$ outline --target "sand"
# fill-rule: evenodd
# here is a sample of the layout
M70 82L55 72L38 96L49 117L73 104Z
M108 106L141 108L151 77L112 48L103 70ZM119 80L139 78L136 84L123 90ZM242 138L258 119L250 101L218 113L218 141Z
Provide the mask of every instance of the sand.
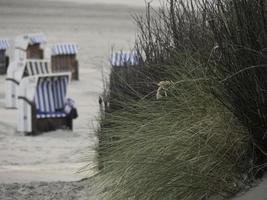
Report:
M0 0L0 37L9 38L12 46L15 36L26 33L39 32L46 34L48 41L47 46L57 42L74 42L79 45L80 81L71 83L69 94L76 102L80 117L74 121L74 132L60 130L35 136L25 136L16 132L16 110L5 109L4 100L4 90L5 76L0 76L0 199L78 199L87 199L84 194L89 189L79 182L74 182L93 175L97 172L95 159L97 142L95 131L97 127L98 105L98 97L102 90L102 71L108 72L109 66L107 60L112 46L119 50L132 48L135 36L136 27L132 19L132 13L142 12L140 8L113 4L107 5L98 0L98 4L81 2L73 3L65 1L41 0ZM83 166L87 166L86 173L77 173ZM14 53L11 48L8 52L12 58Z
M61 199L68 200L96 200L96 197L92 193L90 189L92 185L89 181L80 181L76 182L56 182L52 183L44 182L36 183L20 184L16 183L10 184L2 184L0 187L0 199L3 200L41 200L63 200Z
M233 198L230 200L266 200L267 198L267 175L266 175L261 179L257 180L251 188L245 191L241 192L238 194Z

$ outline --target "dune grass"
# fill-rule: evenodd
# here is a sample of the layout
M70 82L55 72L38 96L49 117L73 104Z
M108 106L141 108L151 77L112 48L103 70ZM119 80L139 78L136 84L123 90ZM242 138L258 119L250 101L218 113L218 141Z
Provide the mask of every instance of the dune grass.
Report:
M159 100L148 100L144 99L134 103L130 103L123 109L106 115L101 131L104 136L100 149L101 155L100 159L104 164L101 174L101 181L108 188L103 199L136 199L141 200L172 199L205 199L212 195L227 196L240 190L241 182L246 180L242 179L242 171L245 172L249 167L246 161L249 159L248 153L250 137L247 131L229 111L209 93L208 79L201 77L186 77L183 73L183 78L176 72L177 79L172 79L173 83L168 87L167 96Z
M266 51L267 41L267 26L266 9L267 5L265 0L240 0L230 1L216 0L214 5L209 5L210 25L218 46L217 50L218 54L214 59L216 63L216 72L215 74L218 78L218 86L215 92L216 96L236 115L241 123L246 127L253 138L253 143L256 150L254 157L255 168L266 169L267 157L267 140L265 136L267 126L266 121L267 109L267 97L266 93L267 83L267 55ZM263 171L257 169L254 173L262 175Z
M136 49L143 58L143 65L132 68L112 69L110 83L108 90L110 106L102 119L99 134L100 141L98 150L101 169L98 178L98 185L101 189L101 199L116 200L124 199L153 200L171 200L175 199L184 200L208 199L213 196L217 198L226 198L238 192L256 176L259 170L266 167L265 131L266 127L266 84L265 77L266 53L265 47L266 40L265 1L261 0L242 0L230 1L218 0L214 1L170 0L157 11L148 6L146 17L135 17L138 23L139 33L136 44Z

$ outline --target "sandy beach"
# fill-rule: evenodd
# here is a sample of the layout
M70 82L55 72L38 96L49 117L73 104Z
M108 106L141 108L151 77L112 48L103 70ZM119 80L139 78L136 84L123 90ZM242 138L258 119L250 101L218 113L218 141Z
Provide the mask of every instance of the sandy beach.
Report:
M116 4L99 4L79 2L44 0L0 0L0 37L10 39L11 47L8 53L13 59L13 41L16 36L27 33L43 32L47 37L47 46L57 42L73 42L79 44L80 81L71 83L69 90L69 96L75 100L79 113L79 118L74 121L74 132L60 130L42 134L35 137L22 135L16 132L16 110L5 109L4 100L4 93L5 76L0 76L0 188L1 194L0 199L86 199L84 195L72 197L72 195L67 196L65 191L70 191L77 186L79 190L73 190L80 194L80 190L88 189L79 182L74 182L96 174L95 149L98 141L94 131L97 127L98 105L98 97L102 90L102 71L108 71L109 67L107 60L112 46L118 50L132 48L135 36L135 25L131 14L142 12L140 8ZM63 196L46 196L54 191L61 192ZM76 173L82 168L87 166L87 173ZM55 182L50 184L46 182Z

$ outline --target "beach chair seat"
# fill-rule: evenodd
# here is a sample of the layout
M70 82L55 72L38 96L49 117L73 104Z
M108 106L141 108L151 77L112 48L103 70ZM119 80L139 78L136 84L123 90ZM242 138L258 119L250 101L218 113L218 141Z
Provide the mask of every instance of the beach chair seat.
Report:
M18 131L26 133L36 133L49 131L63 128L72 130L72 118L64 110L67 97L67 89L69 84L70 78L70 73L54 73L56 74L51 74L34 76L30 76L23 79L19 87L18 106Z
M16 108L17 106L17 88L24 77L51 73L51 65L49 61L48 60L30 59L29 60L25 60L13 62L9 67L7 72L6 83L6 107L9 108Z
M38 120L39 119L52 118L56 118L65 117L67 116L65 112L61 111L49 112L40 112L38 111L36 116Z
M51 56L52 54L51 61L51 67L53 72L71 72L72 78L72 80L79 80L79 64L77 59L78 49L78 45L73 43L59 43L54 45L53 45L51 49Z

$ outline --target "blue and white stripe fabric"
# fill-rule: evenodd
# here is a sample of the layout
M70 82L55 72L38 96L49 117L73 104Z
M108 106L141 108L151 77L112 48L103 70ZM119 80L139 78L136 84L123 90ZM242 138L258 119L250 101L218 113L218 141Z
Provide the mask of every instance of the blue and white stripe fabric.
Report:
M78 45L73 43L60 43L58 44L54 44L56 45L52 46L52 54L53 56L62 55L76 55L78 52Z
M26 71L29 76L44 74L46 74L50 73L51 70L50 69L49 62L48 61L36 60L28 60L26 63Z
M139 62L139 58L137 53L135 52L126 52L120 51L122 52L118 52L112 53L111 57L110 62L112 66L121 66L130 65L132 66L140 64Z
M66 113L64 111L64 103L66 98L67 90L67 86L69 81L69 77L65 76L61 76L63 77L46 77L40 78L39 82L37 86L37 91L35 95L34 101L35 101L37 112L37 118L51 118L62 117L66 117Z
M9 46L9 41L6 39L0 39L0 50L4 50L8 49L10 45Z
M29 37L29 40L30 44L41 44L46 42L46 37L42 34L30 34L25 37Z

